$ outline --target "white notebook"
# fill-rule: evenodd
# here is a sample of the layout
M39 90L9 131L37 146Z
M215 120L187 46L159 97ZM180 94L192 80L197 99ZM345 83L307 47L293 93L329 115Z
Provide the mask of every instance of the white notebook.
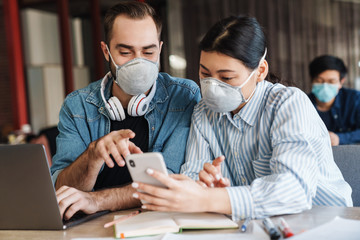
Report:
M176 233L181 232L186 229L217 229L238 228L238 224L223 214L211 213L184 213L162 212L151 211L142 213L118 223L114 226L116 238L123 238L141 236L155 235L165 233ZM122 216L120 215L114 217L114 220Z

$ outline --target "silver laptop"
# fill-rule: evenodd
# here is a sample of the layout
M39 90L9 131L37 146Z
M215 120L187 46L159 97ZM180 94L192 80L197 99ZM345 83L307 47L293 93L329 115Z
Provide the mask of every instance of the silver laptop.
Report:
M65 229L69 227L92 219L105 214L109 211L104 211L89 215L83 214L74 214L77 216L64 223L61 217L54 188L51 177L44 147L38 144L24 144L22 145L0 145L0 229L12 229L21 230L25 229L42 230L50 230Z

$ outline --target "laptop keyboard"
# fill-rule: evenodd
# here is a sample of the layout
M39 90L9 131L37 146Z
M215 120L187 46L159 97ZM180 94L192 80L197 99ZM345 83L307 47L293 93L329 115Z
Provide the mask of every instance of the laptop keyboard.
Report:
M67 220L63 220L64 225L64 229L65 229L72 226L88 221L106 214L110 212L109 210L104 210L106 211L102 211L91 214L86 214L84 213L85 212L79 211L72 216L71 218Z
M65 225L71 222L78 220L87 216L88 214L83 213L85 212L79 211L75 213L71 218L67 220L63 220L64 225Z

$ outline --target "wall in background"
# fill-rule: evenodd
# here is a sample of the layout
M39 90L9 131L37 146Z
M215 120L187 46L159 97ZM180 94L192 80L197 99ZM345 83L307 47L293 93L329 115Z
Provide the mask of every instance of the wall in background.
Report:
M24 49L28 96L30 123L34 132L36 133L43 128L49 127L57 125L59 112L65 97L64 80L62 69L60 49L60 36L58 28L58 16L54 13L28 8L21 10ZM72 51L74 83L74 90L87 86L90 81L89 76L89 70L84 63L84 56L81 18L71 18L70 20L72 35Z
M184 35L182 23L181 0L168 0L167 5L167 15L168 35L168 46L169 54L168 59L169 63L169 67L168 71L171 75L179 77L186 77L186 64L184 46Z

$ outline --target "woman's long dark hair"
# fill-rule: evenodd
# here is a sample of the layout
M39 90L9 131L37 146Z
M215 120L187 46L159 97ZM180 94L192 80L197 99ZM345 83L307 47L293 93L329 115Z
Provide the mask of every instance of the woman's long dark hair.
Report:
M215 51L224 54L241 61L245 66L251 70L254 70L258 65L260 60L264 54L267 47L266 39L262 28L255 18L246 16L231 16L217 22L216 24L212 26L200 43L200 50L207 52ZM267 80L274 83L281 82L281 79L274 74L268 73Z

